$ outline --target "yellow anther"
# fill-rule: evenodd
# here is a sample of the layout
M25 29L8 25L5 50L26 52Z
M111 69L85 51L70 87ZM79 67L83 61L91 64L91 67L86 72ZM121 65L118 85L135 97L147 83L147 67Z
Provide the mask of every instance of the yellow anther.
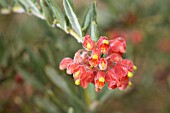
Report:
M105 66L105 63L103 61L102 63L102 68L106 67Z
M100 77L99 80L99 82L105 82L105 79L102 77Z
M87 43L87 49L90 50L91 50L92 47L90 43Z
M109 41L107 40L103 40L103 44L109 44Z
M90 68L92 69L93 67L91 64Z
M132 72L128 72L128 77L131 78L133 77L133 73Z
M133 69L136 70L137 70L137 66L134 66Z
M75 80L75 84L78 85L80 85L80 79L76 79L78 80Z
M92 58L94 59L98 59L98 55L96 54L94 54Z
M132 86L132 82L130 80L128 84L130 86Z
M79 71L75 72L74 77L78 77L80 73L80 69Z

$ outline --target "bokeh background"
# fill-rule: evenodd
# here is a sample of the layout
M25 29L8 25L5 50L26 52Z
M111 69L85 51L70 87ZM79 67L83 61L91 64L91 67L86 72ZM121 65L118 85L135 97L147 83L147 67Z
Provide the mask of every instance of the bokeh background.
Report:
M71 76L67 76L66 71L60 71L58 66L61 60L65 57L74 57L74 52L83 47L75 39L58 28L54 28L48 25L47 22L27 13L15 13L10 9L15 5L13 0L1 0L0 3L0 65L0 113L170 113L170 0L97 0L97 14L98 30L100 31L100 35L104 35L111 39L121 36L127 40L127 50L126 57L133 60L138 69L134 74L132 81L133 85L124 91L115 90L111 91L105 87L102 92L96 93L91 85L85 90L80 87L75 86ZM74 0L74 8L80 23L82 23L85 14L89 5L93 3L93 0ZM62 0L56 0L60 7L63 9Z

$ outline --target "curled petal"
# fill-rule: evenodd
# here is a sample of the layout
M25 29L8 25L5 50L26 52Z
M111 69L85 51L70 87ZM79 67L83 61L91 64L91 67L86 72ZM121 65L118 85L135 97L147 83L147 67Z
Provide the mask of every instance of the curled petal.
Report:
M60 70L62 70L66 69L69 64L73 62L74 61L70 58L67 57L65 58L61 61L59 66Z
M109 56L109 57L112 62L116 62L116 63L122 60L122 58L120 54L114 53L110 55Z
M115 75L115 76L117 79L121 79L121 78L126 76L128 73L128 69L122 66L118 65L116 65L114 69Z
M81 64L87 64L88 62L88 60L89 56L87 51L83 50L79 50L75 53L74 60L75 62Z
M105 78L107 83L108 81L108 87L109 89L113 89L117 88L117 79L115 75L114 69L113 68L109 68L107 71Z
M113 52L119 53L123 53L122 54L126 52L126 43L124 39L120 37L112 40L110 40L110 46Z
M94 41L93 42L90 36L91 35L86 35L84 38L83 47L89 51L94 49L95 44Z
M80 84L83 88L87 88L88 84L93 81L94 78L93 71L89 71L84 74L81 74L80 78L81 82L81 84Z
M70 64L67 66L67 74L73 74L74 70L79 66L77 63L74 62Z
M108 68L107 72L106 73L106 77L105 75L106 82L111 82L113 77L111 77L115 75L113 68Z
M121 90L123 90L128 86L129 82L129 78L126 76L124 77L119 81L117 83L117 87Z
M126 68L131 72L133 71L134 67L134 65L132 61L127 59L123 60L117 64L120 65Z
M117 88L117 86L116 82L117 84L116 80L111 80L113 81L109 82L108 87L109 89L113 89Z

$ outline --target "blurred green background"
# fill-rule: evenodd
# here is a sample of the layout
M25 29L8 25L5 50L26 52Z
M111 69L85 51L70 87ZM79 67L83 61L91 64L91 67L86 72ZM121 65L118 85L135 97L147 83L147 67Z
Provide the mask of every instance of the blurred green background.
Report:
M168 0L97 0L97 14L98 30L100 31L100 35L104 35L111 39L122 35L127 41L127 50L126 57L133 60L138 69L134 74L132 81L133 85L124 91L115 90L111 91L105 87L102 92L96 93L93 86L91 85L85 90L75 85L71 76L67 76L66 71L60 71L58 66L61 60L66 56L73 58L76 51L83 47L75 39L58 28L54 28L48 25L47 22L36 17L25 13L14 13L11 9L16 5L13 0L1 0L0 3L0 65L0 113L170 113L170 1ZM74 0L74 8L80 22L81 24L88 7L94 1L90 0ZM56 0L60 7L63 9L62 0ZM31 0L37 2L40 0Z

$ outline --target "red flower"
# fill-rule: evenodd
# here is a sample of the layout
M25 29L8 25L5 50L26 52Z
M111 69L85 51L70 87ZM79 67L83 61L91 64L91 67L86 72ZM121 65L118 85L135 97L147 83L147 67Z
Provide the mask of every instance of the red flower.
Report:
M97 43L98 49L99 47L100 52L106 54L108 52L109 48L109 41L107 37L101 36Z
M94 75L93 71L90 71L86 72L86 73L81 75L80 80L80 84L83 88L87 88L88 84L93 81L94 77Z
M126 51L126 43L124 39L120 37L113 40L110 40L110 46L113 52L118 53L125 53Z
M100 61L99 66L100 70L106 70L107 68L107 62L105 58L101 58Z
M73 60L70 58L65 58L61 61L60 65L60 69L62 69L62 70L67 68L67 73L69 74L73 74L73 77L76 85L80 85L81 87L86 88L87 87L89 83L93 83L95 85L95 89L97 92L102 90L102 89L107 81L108 84L108 88L111 89L120 88L118 89L123 90L128 86L129 82L129 78L133 77L132 71L137 69L137 67L133 64L132 60L122 59L122 54L126 52L126 44L124 39L122 38L117 38L112 40L108 40L108 38L103 36L101 36L97 43L91 40L90 36L88 34L84 39L83 46L86 50L81 49L77 51L75 55Z
M100 51L96 49L92 51L92 54L90 58L89 59L89 64L93 67L97 67L99 63L100 57Z
M109 84L108 85L109 89L115 89L117 87L121 90L125 89L128 85L129 81L129 79L127 75L128 73L127 69L123 67L120 66L110 69L107 71L106 80Z
M79 65L75 70L74 69L73 76L75 80L80 79L80 77L81 75L86 73L85 67L82 65Z
M106 57L112 61L110 62L116 62L116 63L122 60L122 58L120 54L114 53L110 55L108 57Z
M100 70L94 78L95 85L96 89L97 92L101 90L105 84L105 76L104 72L101 71Z
M132 61L127 59L121 61L116 65L120 65L128 69L128 71L132 72L134 68L134 65Z
M83 47L89 51L94 49L95 43L91 40L90 35L88 35L84 37Z

